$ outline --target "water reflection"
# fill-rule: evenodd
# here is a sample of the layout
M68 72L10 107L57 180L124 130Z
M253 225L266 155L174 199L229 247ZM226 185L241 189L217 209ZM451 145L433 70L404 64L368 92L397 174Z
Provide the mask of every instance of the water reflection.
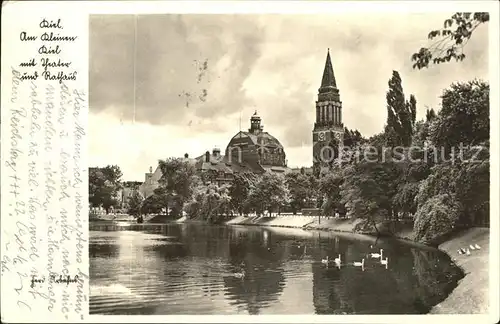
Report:
M305 314L415 314L428 312L431 307L445 298L462 275L445 254L435 250L421 250L393 241L379 241L374 249L364 240L307 232L284 233L280 230L255 227L231 227L188 224L150 225L127 224L123 225L91 224L90 261L91 287L90 313L97 314ZM367 254L381 248L391 261L387 268L377 259L366 258ZM333 259L340 254L342 262L340 267L321 265L321 260L327 256ZM365 258L364 271L352 263Z

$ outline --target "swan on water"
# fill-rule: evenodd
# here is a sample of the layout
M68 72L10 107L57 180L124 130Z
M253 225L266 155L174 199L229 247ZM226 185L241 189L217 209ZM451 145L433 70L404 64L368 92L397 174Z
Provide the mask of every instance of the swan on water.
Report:
M329 262L329 258L330 257L326 256L326 259L322 259L321 262L324 264L328 264Z
M479 250L482 248L477 244L475 244L475 249Z
M364 260L363 258L361 262L353 262L354 267L355 266L359 266L363 267L364 265Z
M342 264L341 263L341 258L340 253L337 258L334 259L334 262L338 265Z
M384 258L386 259L381 259L380 262L382 265L388 265L388 257Z
M467 248L466 253L468 256L472 254L471 253L469 249L468 250Z
M469 246L470 250L475 250L475 248L471 243Z
M370 253L371 258L380 258L380 260L383 256L383 249L380 249L380 253Z

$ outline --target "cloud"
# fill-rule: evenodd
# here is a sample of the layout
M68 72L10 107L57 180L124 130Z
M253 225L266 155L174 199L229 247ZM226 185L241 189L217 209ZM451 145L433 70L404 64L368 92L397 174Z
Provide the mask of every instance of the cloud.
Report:
M107 110L126 120L133 120L135 104L135 120L155 125L176 125L189 121L193 117L212 119L238 110L250 101L242 85L260 56L260 45L263 39L263 30L250 19L239 16L182 15L149 15L137 17L136 24L133 16L92 16L90 20L91 32L91 56L90 60L91 78L91 111L96 113ZM134 33L134 23L137 27L137 38Z
M477 78L488 79L488 25L478 28L465 49L466 59L461 63L452 62L420 71L412 69L411 54L423 46L428 46L427 34L430 30L441 27L444 20L453 13L405 14L379 14L356 15L143 15L137 17L137 38L134 32L134 16L122 15L90 16L90 110L92 123L121 127L120 121L128 125L134 120L141 130L128 140L135 143L133 155L120 154L125 175L140 174L162 154L169 152L181 155L187 150L191 154L200 154L216 145L223 148L240 127L247 129L250 115L257 109L263 120L265 130L277 137L284 146L290 165L309 165L312 161L312 129L315 116L315 104L326 57L326 49L330 48L333 66L343 105L343 122L348 128L357 129L366 137L382 131L386 117L385 92L393 70L400 71L406 96L414 94L417 100L417 117L423 118L426 106L438 108L442 91L452 83ZM93 140L90 149L90 155L103 163L115 157L100 140ZM105 135L112 142L123 138L102 129L90 134L98 139Z

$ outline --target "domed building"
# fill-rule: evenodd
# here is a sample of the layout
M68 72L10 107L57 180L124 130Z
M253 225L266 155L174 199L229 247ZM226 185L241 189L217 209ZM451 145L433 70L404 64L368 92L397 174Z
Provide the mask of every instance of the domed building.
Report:
M283 146L274 136L263 130L263 125L261 125L261 119L256 111L250 120L250 127L247 132L243 131L238 132L230 141L227 146L225 152L226 161L248 165L255 172L271 171L278 172L288 172L286 156Z
M220 184L229 183L234 179L234 173L249 172L260 174L268 171L273 172L284 173L291 172L291 169L287 167L286 155L282 144L273 136L267 132L264 132L261 124L261 120L256 111L250 120L250 127L247 132L241 131L232 137L227 146L223 156L219 148L214 148L211 153L208 151L195 159L195 166L204 181Z

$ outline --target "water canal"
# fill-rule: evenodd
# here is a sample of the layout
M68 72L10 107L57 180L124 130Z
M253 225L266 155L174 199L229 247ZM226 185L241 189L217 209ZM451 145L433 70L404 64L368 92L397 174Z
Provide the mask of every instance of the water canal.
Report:
M216 314L421 314L428 313L431 307L445 299L463 276L462 271L451 262L448 255L433 249L420 248L395 240L379 240L363 237L297 230L236 226L213 226L201 224L114 224L90 223L90 313L123 315ZM390 258L387 267L366 254L383 248L384 257ZM335 258L339 253L341 260L340 268L320 262L326 257ZM353 263L365 259L363 267L357 267Z

